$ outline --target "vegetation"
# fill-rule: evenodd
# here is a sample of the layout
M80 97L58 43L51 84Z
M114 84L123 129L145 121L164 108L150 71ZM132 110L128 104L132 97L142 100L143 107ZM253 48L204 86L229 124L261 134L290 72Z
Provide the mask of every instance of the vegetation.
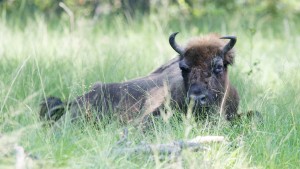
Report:
M280 14L262 14L252 10L239 10L231 13L217 12L218 6L213 10L202 15L185 15L180 7L170 5L168 9L164 6L156 11L133 19L121 14L102 15L96 20L75 14L75 27L71 31L68 16L62 10L62 17L51 18L39 12L33 13L14 13L2 7L0 25L0 162L0 168L10 168L15 165L15 145L21 145L33 161L32 168L297 168L300 162L300 103L300 60L298 56L300 39L299 20L294 13ZM39 103L43 97L52 95L67 99L75 97L87 91L95 81L110 82L123 81L147 74L176 55L168 43L168 35L179 30L178 42L185 42L191 37L216 32L222 35L235 35L239 38L235 47L237 54L235 64L230 70L230 81L237 87L241 97L240 113L255 109L262 113L263 123L244 119L241 123L230 125L222 120L194 123L193 118L183 117L181 112L168 108L175 115L166 122L161 119L156 119L152 128L144 134L132 126L126 126L110 120L103 120L95 125L85 122L70 123L66 120L62 125L53 127L46 126L38 119ZM125 126L129 129L129 140L134 144L140 144L141 141L151 143L162 143L193 138L200 135L221 135L226 137L227 143L209 145L210 150L202 152L183 151L181 158L176 161L166 158L160 160L158 155L121 156L109 153L119 139L120 133Z

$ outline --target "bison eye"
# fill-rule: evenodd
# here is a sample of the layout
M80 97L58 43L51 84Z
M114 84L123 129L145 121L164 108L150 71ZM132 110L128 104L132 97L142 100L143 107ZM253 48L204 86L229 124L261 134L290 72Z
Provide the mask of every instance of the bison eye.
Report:
M191 71L191 70L189 66L183 62L180 62L179 64L179 68L183 71L181 72L188 73Z
M219 64L217 65L215 65L213 72L216 74L221 74L219 73L223 72L223 65Z

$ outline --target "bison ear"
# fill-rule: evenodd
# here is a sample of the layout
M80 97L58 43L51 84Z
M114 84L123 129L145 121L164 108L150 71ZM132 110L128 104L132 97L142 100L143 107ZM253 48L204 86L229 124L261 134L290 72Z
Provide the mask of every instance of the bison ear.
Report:
M224 59L224 65L232 65L234 62L235 52L233 49L229 51L225 54Z
M191 71L191 70L189 66L188 66L184 60L181 60L179 63L179 68L183 71L181 72L188 73Z

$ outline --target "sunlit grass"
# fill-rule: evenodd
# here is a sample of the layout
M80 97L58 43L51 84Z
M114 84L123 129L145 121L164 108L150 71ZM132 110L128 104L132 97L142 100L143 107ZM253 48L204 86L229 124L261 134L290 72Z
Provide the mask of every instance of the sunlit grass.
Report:
M57 29L49 29L45 20L40 18L21 29L13 29L0 21L0 100L1 114L0 121L0 163L6 166L13 166L15 162L13 148L15 144L23 146L26 152L35 157L39 167L50 168L56 167L69 168L181 168L247 168L297 168L300 157L299 151L300 95L300 58L298 57L300 40L299 31L295 20L278 20L273 28L266 28L263 18L257 21L250 18L246 20L238 16L227 22L217 19L213 21L208 19L174 22L169 18L152 15L136 23L125 23L123 17L115 17L109 24L105 22L94 24L86 20L80 20L74 32L69 32L68 27L59 24ZM181 32L178 36L178 42L182 43L186 42L188 38L216 31L220 34L235 34L239 38L236 47L236 63L230 70L231 83L237 87L241 98L240 112L245 112L249 110L257 110L261 112L263 117L263 124L245 121L233 126L223 122L217 124L209 121L198 124L191 120L184 118L171 118L168 124L157 118L153 128L144 134L129 124L129 140L138 145L142 141L152 143L161 143L190 138L200 135L222 135L227 138L227 142L223 144L212 144L210 151L196 153L187 151L183 152L182 160L177 161L157 160L158 156L126 156L110 155L109 152L119 139L119 134L125 126L114 121L102 121L96 126L85 122L77 124L66 123L62 126L52 128L43 126L38 118L39 102L45 96L54 95L64 99L73 98L87 91L92 84L97 81L108 82L119 82L145 75L168 60L174 57L175 53L168 44L169 33L177 31ZM180 112L172 110L181 116Z

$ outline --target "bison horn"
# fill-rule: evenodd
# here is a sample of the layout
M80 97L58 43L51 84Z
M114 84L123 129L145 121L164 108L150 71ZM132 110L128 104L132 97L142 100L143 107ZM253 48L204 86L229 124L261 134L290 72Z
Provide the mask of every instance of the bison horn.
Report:
M184 52L183 48L176 43L175 39L176 35L180 32L176 32L172 34L171 34L169 38L169 42L171 46L179 55L183 55L184 53Z
M230 39L230 40L222 50L223 57L225 55L226 55L227 52L231 50L234 46L237 40L235 36L226 36L219 38L222 39Z

